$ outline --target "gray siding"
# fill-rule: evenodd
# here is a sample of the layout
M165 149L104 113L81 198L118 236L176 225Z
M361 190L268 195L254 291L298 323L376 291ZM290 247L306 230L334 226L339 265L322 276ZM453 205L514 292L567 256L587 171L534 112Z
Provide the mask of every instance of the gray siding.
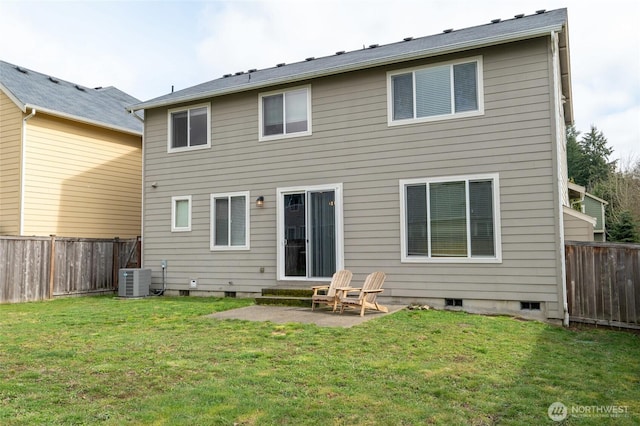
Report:
M167 155L167 113L165 107L146 111L145 145L144 265L154 270L154 283L160 283L160 260L168 259L167 284L170 289L188 289L189 278L198 278L198 290L252 292L276 284L276 188L298 185L343 183L345 267L354 272L354 281L361 281L367 273L382 269L388 274L384 295L400 298L454 298L545 302L548 318L561 318L559 251L559 221L554 214L559 205L556 181L551 75L548 39L538 39L441 58L432 62L482 55L484 68L485 115L393 127L387 126L386 71L422 64L426 61L354 72L310 81L312 89L313 135L258 143L258 92L248 92L212 99L212 149ZM500 264L400 263L400 230L399 179L478 174L499 173L502 246L503 260ZM209 198L210 193L251 190L251 250L213 253L209 249L210 215ZM171 195L193 195L192 233L170 233ZM257 208L253 200L260 195L265 196L265 207Z
M587 221L566 212L563 215L564 223L564 235L566 241L594 241L593 225Z

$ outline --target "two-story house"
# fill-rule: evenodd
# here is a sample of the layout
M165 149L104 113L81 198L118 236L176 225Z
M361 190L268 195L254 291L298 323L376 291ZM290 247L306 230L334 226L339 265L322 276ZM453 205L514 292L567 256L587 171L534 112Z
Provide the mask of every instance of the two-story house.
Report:
M354 284L376 269L387 273L384 296L398 301L460 306L470 312L510 313L550 320L565 320L563 209L568 205L564 125L573 122L566 9L534 13L473 27L345 52L265 69L235 73L129 107L131 111L144 111L143 263L153 270L154 286L164 282L169 293L251 296L270 286L310 285L329 280L335 270L346 268L354 271Z
M103 238L121 237L126 238L139 236L141 232L142 163L142 121L126 111L125 107L139 100L113 87L89 88L0 60L0 235L21 236L47 236L51 234L68 237Z

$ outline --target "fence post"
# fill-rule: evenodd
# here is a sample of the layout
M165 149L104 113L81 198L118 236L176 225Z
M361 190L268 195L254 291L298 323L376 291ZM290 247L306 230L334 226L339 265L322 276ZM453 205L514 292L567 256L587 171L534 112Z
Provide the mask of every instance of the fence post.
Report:
M119 237L115 237L113 244L113 253L112 278L113 286L117 292L118 288L119 266Z
M50 254L49 283L48 298L53 299L54 288L55 266L55 234L50 234Z
M137 264L136 268L141 268L142 263L141 262L142 258L141 257L142 252L141 249L141 236L137 236L136 241L136 248Z

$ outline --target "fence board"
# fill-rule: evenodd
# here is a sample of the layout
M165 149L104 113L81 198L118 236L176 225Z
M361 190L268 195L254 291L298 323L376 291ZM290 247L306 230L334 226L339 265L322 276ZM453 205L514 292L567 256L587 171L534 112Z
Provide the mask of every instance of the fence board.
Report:
M58 296L89 294L99 292L116 292L118 269L125 267L140 267L140 239L88 239L53 237L14 237L0 236L0 303L11 303L40 300ZM50 282L53 286L50 290Z
M640 328L640 245L629 244L580 242L567 242L565 247L567 292L570 318L571 321L610 325L618 327Z

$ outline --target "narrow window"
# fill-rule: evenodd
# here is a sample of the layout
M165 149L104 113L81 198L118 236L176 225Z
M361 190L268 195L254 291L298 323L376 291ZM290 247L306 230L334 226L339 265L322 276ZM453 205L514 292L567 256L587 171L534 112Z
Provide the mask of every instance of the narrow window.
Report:
M420 184L416 185L410 185L406 187L407 196L406 200L407 206L407 213L406 217L407 225L408 245L407 249L408 255L427 256L428 254L427 213L426 184Z
M172 232L182 232L191 231L191 196L176 196L172 198L172 223L171 228Z

